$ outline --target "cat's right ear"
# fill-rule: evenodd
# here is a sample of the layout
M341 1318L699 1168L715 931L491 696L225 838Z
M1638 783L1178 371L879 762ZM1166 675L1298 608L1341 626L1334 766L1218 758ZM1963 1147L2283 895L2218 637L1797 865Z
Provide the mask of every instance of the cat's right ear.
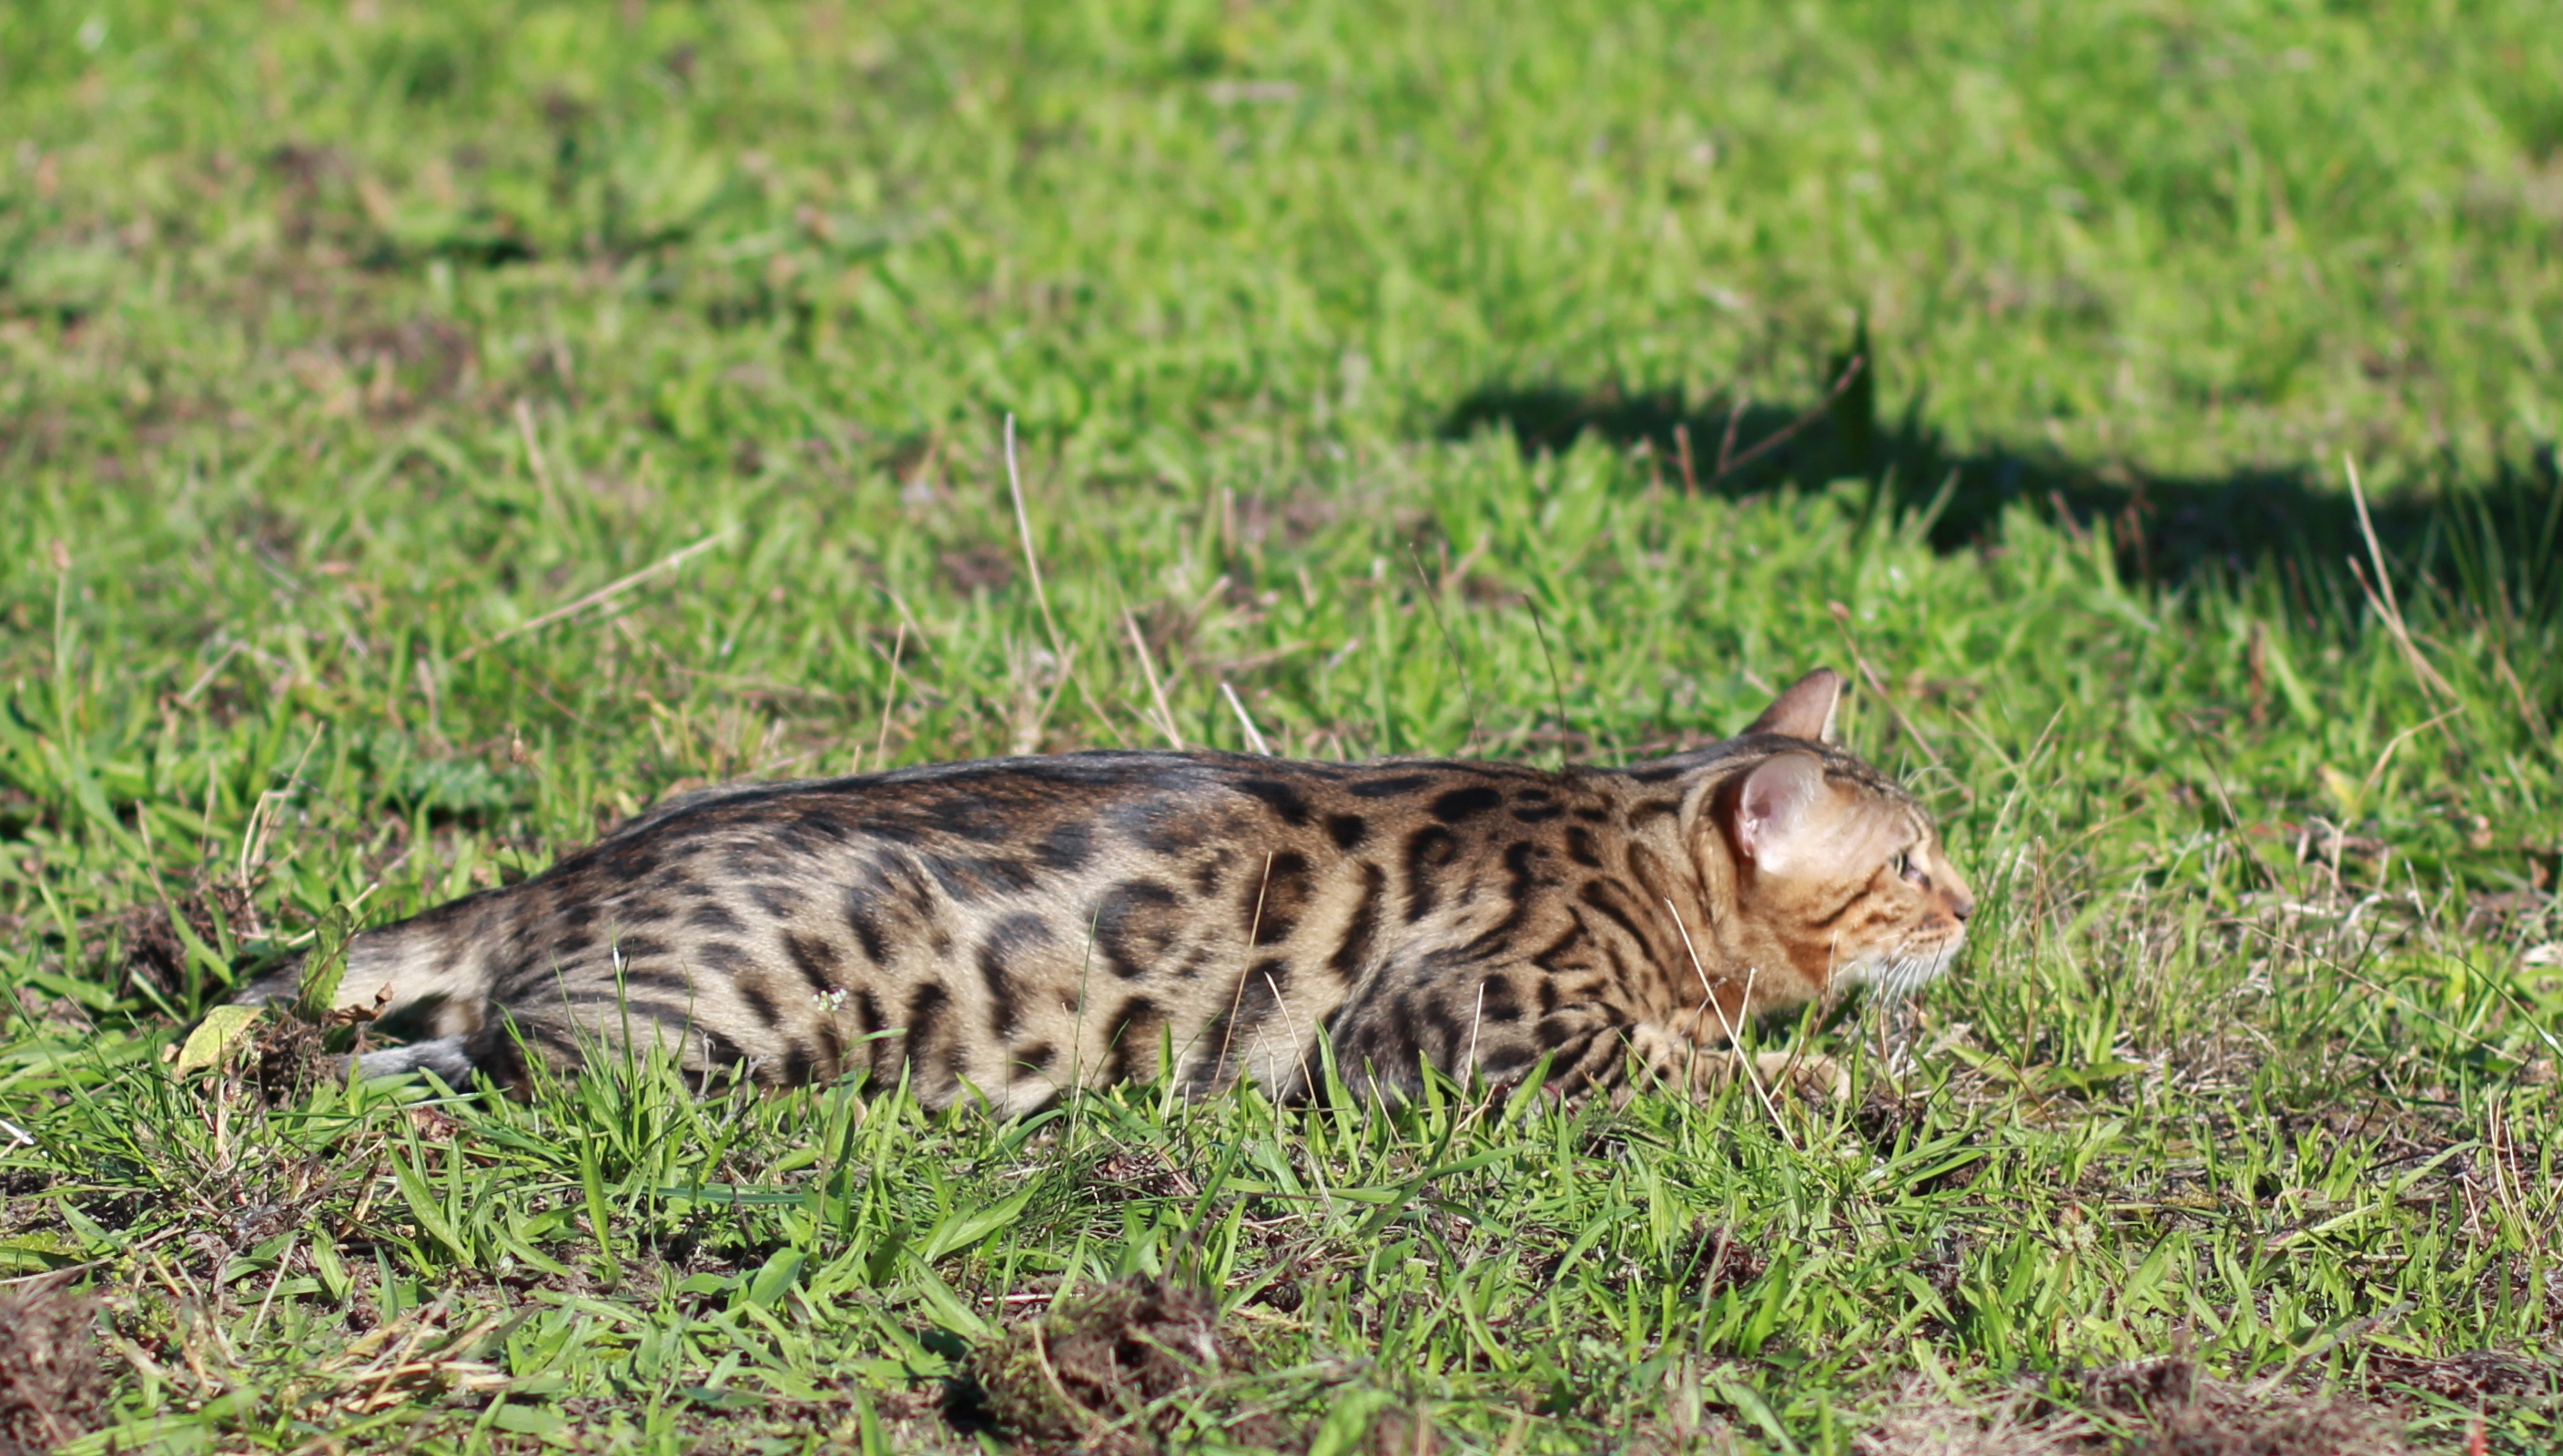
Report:
M1813 754L1788 751L1769 758L1745 775L1734 800L1733 833L1738 850L1763 873L1787 873L1794 865L1793 848L1803 846L1827 785L1822 764Z
M1833 669L1820 667L1807 673L1780 694L1766 710L1749 725L1744 732L1776 734L1829 744L1837 742L1837 711L1847 680Z

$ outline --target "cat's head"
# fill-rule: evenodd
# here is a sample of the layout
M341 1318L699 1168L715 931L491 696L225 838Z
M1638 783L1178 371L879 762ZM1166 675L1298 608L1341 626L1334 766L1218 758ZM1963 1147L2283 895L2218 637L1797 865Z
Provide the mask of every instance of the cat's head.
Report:
M1845 678L1818 668L1783 692L1735 745L1750 766L1723 780L1711 816L1732 859L1737 910L1777 945L1811 997L1859 984L1896 995L1911 992L1947 971L1961 947L1976 898L1947 856L1933 820L1910 793L1839 747L1834 721Z

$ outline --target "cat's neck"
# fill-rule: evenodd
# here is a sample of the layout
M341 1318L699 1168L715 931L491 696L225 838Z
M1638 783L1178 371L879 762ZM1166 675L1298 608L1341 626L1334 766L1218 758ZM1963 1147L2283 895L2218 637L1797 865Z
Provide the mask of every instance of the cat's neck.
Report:
M1743 890L1750 867L1743 862L1721 819L1721 797L1733 782L1753 767L1753 761L1712 760L1685 774L1677 833L1697 899L1681 908L1681 918L1692 939L1684 949L1686 965L1676 967L1676 998L1699 1022L1693 1034L1718 1041L1760 1007L1785 995L1799 978L1775 929L1755 912Z

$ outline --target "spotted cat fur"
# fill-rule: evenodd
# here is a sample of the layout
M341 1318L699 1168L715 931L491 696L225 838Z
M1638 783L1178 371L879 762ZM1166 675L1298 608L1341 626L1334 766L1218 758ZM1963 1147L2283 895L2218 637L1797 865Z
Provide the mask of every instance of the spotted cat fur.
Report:
M1249 1077L1285 1097L1313 1086L1323 1036L1348 1082L1389 1091L1417 1086L1424 1065L1504 1085L1541 1068L1561 1093L1624 1097L1640 1079L1692 1087L1732 1074L1729 1029L1858 984L1904 992L1940 976L1958 954L1974 900L1918 802L1833 741L1842 677L1822 668L1797 681L1737 739L1628 769L1547 769L1472 761L1303 762L1222 753L1094 753L928 766L841 780L737 785L665 803L524 882L469 896L353 939L336 1003L380 1007L421 1039L360 1058L365 1074L431 1068L450 1082L525 1083L529 1057L566 1071L602 1054L662 1042L691 1070L789 1086L861 1073L940 1107L973 1096L1009 1112L1041 1107L1065 1090L1158 1075L1199 1096ZM291 1000L300 973L291 967L249 989L248 1001Z

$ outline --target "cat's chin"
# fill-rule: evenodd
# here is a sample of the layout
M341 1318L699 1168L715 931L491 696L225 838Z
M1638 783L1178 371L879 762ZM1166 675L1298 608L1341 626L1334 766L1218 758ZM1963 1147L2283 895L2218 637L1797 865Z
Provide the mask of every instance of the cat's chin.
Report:
M1860 969L1851 979L1876 996L1899 999L1914 994L1944 975L1957 956L1962 944L1954 941L1936 950L1923 954L1881 958Z

